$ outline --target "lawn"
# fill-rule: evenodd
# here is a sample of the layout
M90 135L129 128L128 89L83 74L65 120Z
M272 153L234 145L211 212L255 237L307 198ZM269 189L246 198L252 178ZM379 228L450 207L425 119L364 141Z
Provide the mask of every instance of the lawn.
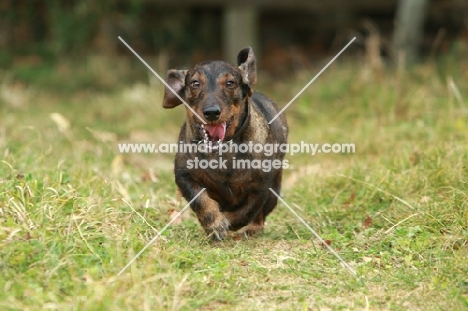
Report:
M355 277L281 202L268 218L265 232L254 238L242 239L232 236L222 243L211 244L191 211L179 219L119 276L119 272L187 203L178 195L172 172L174 154L119 154L118 142L174 143L185 115L183 107L165 111L161 106L163 86L150 75L141 63L126 64L124 60L111 64L90 58L78 66L57 65L51 69L22 68L0 74L0 309L5 310L408 310L468 310L468 86L468 62L448 57L420 65L406 71L374 71L360 61L337 61L286 110L290 131L289 142L328 143L355 143L356 153L349 154L287 155L290 167L285 171L281 196L358 273ZM321 69L322 63L311 71L304 71L282 81L260 74L258 89L267 94L283 106Z

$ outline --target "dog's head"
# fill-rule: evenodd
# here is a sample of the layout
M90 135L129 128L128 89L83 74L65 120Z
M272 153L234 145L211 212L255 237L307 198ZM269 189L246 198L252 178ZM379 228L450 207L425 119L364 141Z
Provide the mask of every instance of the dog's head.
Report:
M204 62L196 65L188 70L168 70L166 81L172 90L166 87L163 102L163 108L174 108L182 103L181 98L189 105L191 109L187 108L188 124L191 128L192 135L189 139L208 142L217 145L221 142L231 139L246 117L246 106L253 92L252 88L256 81L256 70L255 57L253 51L249 46L239 52L237 59L238 67L223 61Z

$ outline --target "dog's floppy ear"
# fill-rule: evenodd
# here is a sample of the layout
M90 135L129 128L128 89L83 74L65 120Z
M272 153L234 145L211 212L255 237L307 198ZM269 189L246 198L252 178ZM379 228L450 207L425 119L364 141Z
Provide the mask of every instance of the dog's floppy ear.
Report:
M246 47L240 51L237 57L237 63L242 73L243 82L251 87L256 84L257 81L256 62L252 47Z
M166 80L167 84L180 96L185 85L185 77L187 70L177 70L171 69L173 70L168 70ZM182 102L171 90L165 87L163 102L163 108L169 109L177 106L181 104Z

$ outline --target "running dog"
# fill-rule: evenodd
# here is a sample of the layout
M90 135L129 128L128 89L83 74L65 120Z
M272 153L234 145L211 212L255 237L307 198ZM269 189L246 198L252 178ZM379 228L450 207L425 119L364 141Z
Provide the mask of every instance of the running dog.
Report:
M219 153L224 144L234 145L249 144L283 144L287 143L288 127L283 113L270 124L267 123L276 116L279 110L277 106L270 98L252 90L257 80L256 61L252 48L246 47L239 52L236 66L224 61L201 62L188 70L168 70L166 81L171 89L166 86L163 101L163 108L173 108L185 102L188 106L186 110L187 116L179 134L179 142L204 147L186 152L177 152L175 160L175 181L185 200L190 201L205 188L203 192L191 203L191 207L208 236L215 242L225 239L229 230L236 231L241 229L248 236L263 230L266 216L277 206L277 198L268 188L272 188L279 195L281 186L284 153L278 152L268 156L263 153L241 152L240 148L230 148L229 152ZM211 168L203 168L193 165L203 160L221 161L219 167ZM271 166L269 170L254 168L244 165L256 161L270 161ZM235 165L242 161L243 165Z

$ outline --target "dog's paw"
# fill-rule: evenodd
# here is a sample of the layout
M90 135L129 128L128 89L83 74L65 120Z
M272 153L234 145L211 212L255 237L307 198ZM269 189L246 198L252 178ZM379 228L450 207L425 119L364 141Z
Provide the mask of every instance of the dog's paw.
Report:
M229 222L224 216L217 219L216 219L214 223L212 223L209 227L205 228L205 230L208 236L211 240L215 242L224 240L228 234L229 228Z
M250 223L242 230L244 234L248 237L250 237L262 232L264 227L262 223L262 225Z

